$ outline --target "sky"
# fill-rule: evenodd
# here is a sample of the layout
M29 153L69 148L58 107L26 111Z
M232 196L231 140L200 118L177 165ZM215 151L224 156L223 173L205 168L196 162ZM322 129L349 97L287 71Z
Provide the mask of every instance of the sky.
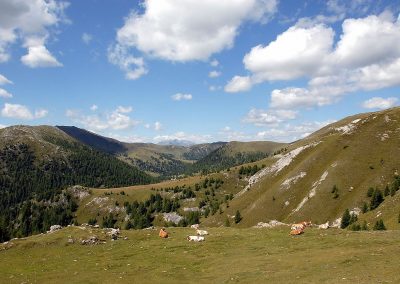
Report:
M0 127L22 124L27 125L72 125L127 142L158 142L176 139L198 143L218 141L244 141L263 140L289 142L302 138L328 124L353 114L390 108L400 104L400 1L370 0L341 1L337 0L320 1L276 0L129 0L72 0L68 1L48 0L0 0Z

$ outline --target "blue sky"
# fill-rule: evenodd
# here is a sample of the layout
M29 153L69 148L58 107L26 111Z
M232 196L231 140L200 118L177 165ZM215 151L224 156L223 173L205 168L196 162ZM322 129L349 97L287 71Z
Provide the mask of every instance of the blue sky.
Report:
M203 0L157 0L135 1L121 0L107 1L5 0L0 2L0 127L21 124L73 125L125 141L158 142L171 139L182 139L200 143L224 140L258 140L291 141L301 138L327 124L352 114L383 109L398 105L400 92L400 3L396 1L351 1Z

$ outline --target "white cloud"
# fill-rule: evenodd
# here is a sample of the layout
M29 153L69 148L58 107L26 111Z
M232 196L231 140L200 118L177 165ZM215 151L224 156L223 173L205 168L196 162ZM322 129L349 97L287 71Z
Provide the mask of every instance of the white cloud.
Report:
M226 93L227 92L232 93L245 91L250 90L252 86L252 82L250 77L246 76L235 76L228 82L224 89Z
M6 90L1 88L0 89L0 97L5 98L11 98L14 96Z
M116 112L123 113L129 113L133 111L133 108L130 106L125 107L121 106L118 106L116 110Z
M6 125L0 124L0 129L5 128L8 126Z
M34 114L29 110L27 106L16 104L10 104L6 103L1 111L1 115L4 117L11 118L27 120L37 119L45 117L48 113L48 111L43 109L36 110Z
M119 106L118 108L111 112L104 115L96 114L90 115L86 115L82 114L78 111L72 110L67 110L65 115L75 122L82 125L86 128L90 130L97 131L102 131L110 129L113 130L122 130L131 128L140 123L132 118L125 114L132 111L132 107L123 107Z
M387 99L380 97L374 97L372 98L367 100L363 102L362 106L365 108L370 109L385 109L393 107L397 104L398 100L398 98L393 97L385 98Z
M215 59L213 59L210 63L211 66L213 67L217 67L219 65L219 61Z
M51 0L39 0L31 1L9 0L0 2L0 62L4 62L10 59L9 47L16 42L22 42L24 47L28 49L28 55L21 57L23 63L31 67L62 66L50 53L45 46L46 42L51 35L50 30L63 22L65 23L68 21L64 14L64 10L70 5L66 2ZM41 58L45 62L39 62Z
M144 11L141 15L138 11L131 12L125 20L124 26L117 31L117 43L126 48L134 48L151 56L167 60L175 61L206 60L213 54L232 47L240 26L246 21L267 22L277 10L277 0L222 0L218 1L212 0L186 0L166 1L146 0L142 3Z
M87 45L90 44L91 40L92 42L93 37L92 35L87 33L83 33L81 38L83 42Z
M251 109L245 117L244 119L243 117L243 122L253 124L257 126L276 126L280 123L284 121L295 119L297 115L297 112L289 110L269 110L255 109Z
M349 68L354 68L367 66L379 62L396 59L400 56L400 48L397 47L400 45L400 22L395 23L383 17L371 16L361 19L347 19L342 23L343 33L335 51L332 55L335 63L341 66Z
M181 140L190 141L196 143L206 143L211 141L213 136L209 135L190 134L180 131L182 132L177 132L173 134L167 135L159 135L154 137L153 140L156 143L163 141L174 140Z
M94 104L90 107L91 112L92 111L96 111L98 108L98 106Z
M221 72L220 71L212 70L214 71L210 71L208 75L210 78L216 78L220 76L221 74Z
M400 25L400 21L394 20L390 13L384 13L378 16L372 16L356 19L348 19L343 22L343 31L335 46L333 40L334 33L332 29L320 24L306 27L294 26L278 36L276 40L265 46L255 46L244 58L245 67L252 73L245 77L235 76L226 86L224 90L234 92L249 90L253 84L274 80L292 80L304 77L309 79L307 87L289 87L274 90L271 94L271 101L270 106L274 109L294 109L307 108L335 103L348 93L359 91L367 91L400 85Z
M292 142L298 139L303 138L320 129L336 121L333 120L327 120L329 121L317 122L319 121L309 122L304 122L296 125L290 124L281 125L278 127L269 128L268 130L261 131L256 134L257 139L273 141Z
M192 94L188 94L178 93L176 94L172 96L171 95L172 100L176 101L187 100L192 100Z
M324 58L328 55L332 47L334 33L332 29L322 25L318 25L310 28L303 28L296 26L292 27L277 37L277 39L266 46L259 45L252 48L250 52L244 56L243 61L247 70L252 71L255 82L262 81L287 80L313 75L318 71Z
M14 83L1 74L0 75L0 85L11 84L12 84Z
M157 121L157 122L154 123L154 127L155 131L159 131L162 130L162 124L161 123Z
M144 61L143 57L135 57L129 54L127 48L119 44L115 44L114 46L110 46L108 50L108 58L109 62L113 64L118 66L121 70L125 72L126 79L131 80L135 80L148 73L148 70Z
M28 54L25 55L21 57L21 62L31 68L46 67L59 67L64 66L59 62L58 62L56 58L53 56L51 54L44 45L41 45L37 46L32 46L28 47Z

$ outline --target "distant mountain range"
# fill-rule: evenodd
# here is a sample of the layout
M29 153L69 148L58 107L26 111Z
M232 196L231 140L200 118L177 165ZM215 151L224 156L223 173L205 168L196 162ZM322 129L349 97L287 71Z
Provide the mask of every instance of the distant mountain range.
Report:
M207 143L194 145L188 141L178 140L173 140L165 141L160 144L146 143L124 143L111 138L104 137L86 130L72 126L58 126L56 127L75 139L87 145L100 151L109 153L130 164L154 176L166 177L203 171L218 170L247 162L258 160L264 158L281 148L286 144L266 141L256 142L221 142Z

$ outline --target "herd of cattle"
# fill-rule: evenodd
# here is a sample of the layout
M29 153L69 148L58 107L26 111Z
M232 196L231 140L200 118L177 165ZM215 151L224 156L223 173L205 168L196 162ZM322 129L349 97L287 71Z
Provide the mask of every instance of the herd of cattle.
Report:
M190 227L196 230L196 235L188 235L187 238L188 241L200 242L205 241L205 236L209 234L208 231L199 229L199 224L195 224ZM305 228L312 226L312 225L311 221L302 221L304 222L293 224L292 223L291 227L290 235L300 235L304 233ZM162 228L159 233L159 237L164 238L168 238L168 232L164 229L166 228Z

